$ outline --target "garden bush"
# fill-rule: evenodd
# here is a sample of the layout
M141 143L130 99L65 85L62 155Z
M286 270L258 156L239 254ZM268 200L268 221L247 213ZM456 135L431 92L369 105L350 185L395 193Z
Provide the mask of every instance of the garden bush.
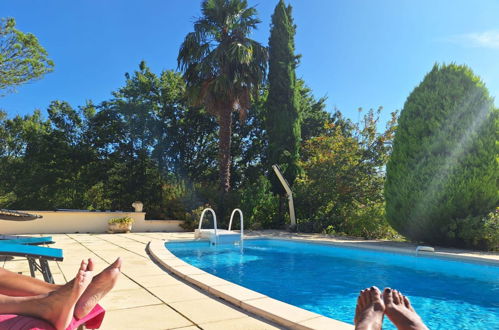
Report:
M241 191L241 208L244 214L245 226L252 229L265 229L274 228L275 223L286 223L284 219L277 219L279 215L278 209L279 203L279 197L271 192L271 185L269 180L264 176L260 176L256 182L246 185Z
M400 233L413 240L427 242L433 244L469 247L474 246L479 247L482 233L497 230L497 226L485 230L485 222L479 220L498 205L498 167L496 146L498 122L497 111L493 107L493 101L483 83L467 66L451 65L435 65L409 96L400 115L391 157L387 165L387 176L385 188L387 218L391 225Z
M197 228L199 222L199 218L202 212L206 208L211 208L215 211L217 219L217 228L227 229L231 213L234 208L240 208L240 193L237 191L221 192L218 185L214 184L195 184L189 186L184 195L177 199L177 203L180 207L177 219L185 220L184 229L190 230ZM203 224L203 228L213 228L213 221L211 213L207 213L205 222ZM239 225L237 220L234 224L238 229ZM223 205L221 204L223 199ZM182 207L184 211L182 212Z
M390 148L390 142L392 137L395 120L394 113L385 132L379 134L376 127L381 109L376 112L372 110L367 113L359 124L340 125L331 123L326 125L324 134L310 139L304 143L302 164L305 174L299 177L296 182L294 188L299 231L310 232L325 232L329 234L342 234L370 238L379 238L392 237L394 233L386 221L384 211L384 200L383 196L384 174L383 168L386 162Z
M385 213L385 204L379 201L377 202L369 202L364 205L354 202L354 206L351 210L351 213L346 216L346 220L342 227L343 229L348 235L358 237L363 237L367 239L372 239L379 238L392 239L398 237L397 233L393 229L386 220Z
M484 216L470 216L460 219L453 219L450 221L445 229L447 235L447 239L466 248L477 248L483 250L499 251L499 207L496 210Z
M211 206L207 205L202 205L184 214L184 219L182 220L186 220L180 226L187 231L193 231L198 228L201 214L204 209ZM204 228L212 228L213 225L210 227L205 224Z

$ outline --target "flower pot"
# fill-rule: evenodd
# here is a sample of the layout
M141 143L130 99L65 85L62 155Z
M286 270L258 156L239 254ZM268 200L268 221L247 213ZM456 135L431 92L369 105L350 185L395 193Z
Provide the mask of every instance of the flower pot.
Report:
M131 231L132 227L132 223L111 223L113 224L108 224L108 233L128 233Z

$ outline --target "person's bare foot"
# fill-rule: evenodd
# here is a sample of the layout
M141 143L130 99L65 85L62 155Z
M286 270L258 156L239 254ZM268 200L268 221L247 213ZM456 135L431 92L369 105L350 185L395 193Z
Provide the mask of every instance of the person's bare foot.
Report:
M99 274L94 277L91 283L82 295L76 304L74 315L76 318L80 319L84 317L93 309L100 299L106 295L114 286L121 272L120 270L122 262L122 258L118 258L116 261L105 269ZM91 259L89 259L89 268L93 269L93 263Z
M92 272L87 269L88 265L86 261L82 261L75 279L55 291L53 291L46 295L38 296L39 299L31 297L26 298L31 300L26 307L26 314L38 317L50 322L58 330L64 330L71 322L75 305L78 300L91 282L93 276Z
M361 291L358 298L357 303L354 321L355 325L355 329L361 329L365 330L376 329L381 329L382 325L384 312L385 308L384 303L381 296L381 293L377 287L374 286L372 287Z
M398 291L386 287L383 292L383 298L385 305L385 313L395 326L400 330L428 330L428 329L410 303L409 299Z

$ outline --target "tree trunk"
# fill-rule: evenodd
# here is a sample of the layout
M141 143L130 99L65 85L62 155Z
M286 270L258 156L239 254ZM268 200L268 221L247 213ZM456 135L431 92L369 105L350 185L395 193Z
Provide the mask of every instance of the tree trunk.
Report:
M231 160L230 149L231 145L232 115L231 111L224 111L220 114L219 121L219 146L220 176L220 180L221 188L223 192L228 192L230 188L230 166Z

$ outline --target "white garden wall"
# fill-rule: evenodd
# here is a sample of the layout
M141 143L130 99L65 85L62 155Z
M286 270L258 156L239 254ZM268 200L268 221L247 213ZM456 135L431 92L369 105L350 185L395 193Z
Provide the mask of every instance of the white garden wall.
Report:
M152 232L157 231L176 232L185 231L179 226L184 221L174 220L145 220L145 212L96 212L74 211L21 211L43 216L43 218L30 221L14 221L0 220L0 234L6 234L10 235L21 234L77 233L105 233L107 230L107 221L112 218L129 216L135 220L133 225L132 232Z

